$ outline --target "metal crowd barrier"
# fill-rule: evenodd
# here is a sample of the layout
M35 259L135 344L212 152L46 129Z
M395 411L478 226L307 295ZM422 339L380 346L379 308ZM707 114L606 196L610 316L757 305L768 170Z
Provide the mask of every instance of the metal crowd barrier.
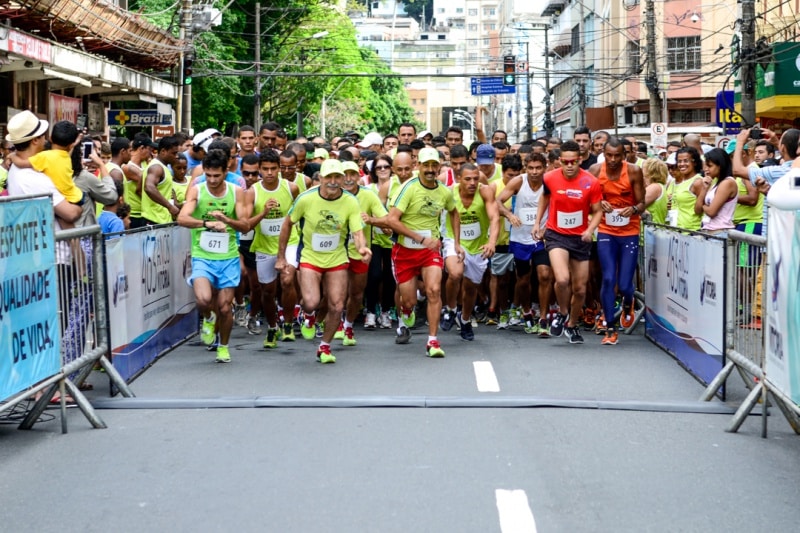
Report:
M110 344L107 323L106 293L107 287L103 259L98 251L102 250L102 234L99 225L60 231L55 235L56 247L62 252L61 257L70 257L69 263L58 264L58 291L62 365L59 373L8 399L0 407L0 412L34 396L39 395L20 425L19 429L31 429L38 420L57 392L60 394L61 421L62 432L67 433L67 420L66 416L67 394L71 397L84 415L95 428L106 428L105 424L80 389L96 364L100 364L111 380L120 390L124 396L133 396L128 386L111 364L107 356Z
M735 296L728 298L725 305L726 365L709 384L701 397L701 401L710 401L719 388L723 386L735 368L750 391L725 431L736 432L755 406L760 400L765 411L762 417L762 436L766 438L768 417L766 411L770 401L780 409L795 432L800 434L800 409L779 391L769 386L764 378L765 350L763 324L766 324L766 317L763 313L761 299L766 289L766 270L769 266L766 253L767 241L765 237L730 230L726 244L727 264L726 278L727 294Z

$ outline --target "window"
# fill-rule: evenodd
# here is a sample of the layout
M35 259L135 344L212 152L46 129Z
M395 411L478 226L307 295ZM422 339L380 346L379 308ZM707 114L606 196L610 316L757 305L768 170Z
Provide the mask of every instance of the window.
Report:
M421 36L420 34L420 40L428 40L429 38L430 37L426 34L422 34Z
M472 9L472 8L468 10L468 16L478 16L478 10L476 9Z
M483 46L489 46L490 44L490 39L488 38L484 38L483 41Z
M477 60L478 58L478 54L475 52L470 52L468 55L468 59L471 60Z
M580 40L580 25L578 24L573 27L571 31L571 49L573 53L579 51L581 45Z
M669 123L706 123L711 122L711 110L707 108L705 109L687 109L669 110Z
M494 8L484 8L483 11L483 15L486 16L495 16L496 14L496 9Z
M627 68L627 73L630 75L638 74L641 69L641 53L639 41L628 41L626 46Z
M437 8L437 13L441 13L439 14L445 13L445 9L443 8Z
M457 8L456 9L456 13L459 14L463 14L464 10L464 8L459 7Z
M425 98L421 98L419 101L420 106L421 105L425 105L426 103Z
M438 40L446 40L446 35L444 34L438 34L437 37Z
M379 9L380 6L380 2L373 2L372 5L372 9Z
M478 25L476 24L469 24L468 27L468 31L474 32L478 30Z
M468 41L468 45L471 47L477 47L478 45L478 40L476 39L469 39Z
M701 60L700 35L695 36L691 36L667 38L667 70L672 72L679 71L692 71L701 69Z
M486 23L482 26L484 27L484 31L488 31L495 30L496 28L496 24L494 23Z
M464 29L465 26L464 25L463 21L456 21L452 23L452 27L456 29Z

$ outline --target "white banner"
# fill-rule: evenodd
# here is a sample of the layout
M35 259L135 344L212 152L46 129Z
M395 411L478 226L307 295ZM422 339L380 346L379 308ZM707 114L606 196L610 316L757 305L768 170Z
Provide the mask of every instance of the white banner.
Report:
M762 307L766 313L765 333L766 353L765 372L768 382L792 399L793 403L800 404L800 293L800 221L795 210L781 210L770 207L769 214L767 286L765 292L762 296Z
M705 384L709 383L722 368L724 341L724 264L725 250L723 241L685 234L667 229L645 226L645 264L646 332L648 337L674 356L696 377Z
M106 242L106 253L109 294L109 307L112 363L127 381L151 363L154 359L197 330L198 323L193 291L186 282L191 266L191 230L175 226L128 234Z

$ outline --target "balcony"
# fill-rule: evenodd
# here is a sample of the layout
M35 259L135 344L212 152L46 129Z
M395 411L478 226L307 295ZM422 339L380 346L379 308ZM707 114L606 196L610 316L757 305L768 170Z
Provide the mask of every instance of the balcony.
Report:
M104 0L18 0L10 1L0 0L0 19L8 19L11 25L26 31L46 37L55 37L58 42L69 45L89 53L97 54L139 70L163 70L174 66L178 61L183 43L170 34L130 12Z
M549 0L545 8L540 15L543 17L547 17L560 14L567 3L567 0Z

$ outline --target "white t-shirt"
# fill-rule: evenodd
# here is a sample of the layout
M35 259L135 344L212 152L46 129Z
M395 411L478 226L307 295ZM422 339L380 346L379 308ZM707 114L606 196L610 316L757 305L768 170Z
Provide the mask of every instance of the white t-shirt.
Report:
M67 199L60 193L51 180L44 174L31 169L21 169L12 165L9 171L7 188L10 197L16 196L38 194L52 194L52 204L54 208L59 204ZM71 253L67 241L61 241L56 244L56 262L59 264L69 264L71 261ZM54 216L55 228L56 233L61 230L58 218Z

